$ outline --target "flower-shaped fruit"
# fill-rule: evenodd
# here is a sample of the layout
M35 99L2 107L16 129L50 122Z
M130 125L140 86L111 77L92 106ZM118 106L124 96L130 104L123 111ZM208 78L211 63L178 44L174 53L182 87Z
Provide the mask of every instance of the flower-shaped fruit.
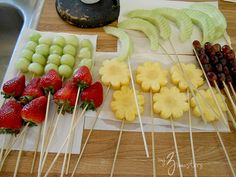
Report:
M128 85L130 80L130 76L128 67L126 63L121 61L115 60L106 60L103 62L103 66L100 68L99 73L101 76L101 81L102 81L104 85L109 86L110 84L113 88L114 89L118 89L123 85Z
M202 116L201 115L201 110L203 114L203 116L202 117L205 122L212 122L217 120L220 119L221 115L217 105L211 93L210 89L206 89L208 90L200 90L198 91L200 92L196 93L196 97L191 99L191 107L193 107L193 114L198 117ZM225 106L225 99L224 95L221 94L216 92L216 90L213 90L214 93L221 109L224 113L227 110ZM200 104L200 108L199 110L199 106ZM197 98L197 102L196 100Z
M159 91L161 87L166 85L168 81L167 79L168 71L162 68L161 64L158 62L145 62L142 66L138 66L137 70L136 71L136 82L141 86L142 90L147 92L148 91L158 92Z
M154 112L160 114L161 117L165 119L168 119L172 117L174 119L176 119L182 117L184 112L189 110L189 105L187 101L188 99L186 94L185 93L181 93L179 89L176 87L171 87L170 89L166 87L162 87L164 88L161 88L160 93L158 93L154 94L153 99L154 103L153 108Z
M136 117L137 113L137 110L135 100L132 89L127 86L122 86L121 90L118 90L113 93L113 99L111 103L111 108L115 115L117 119L123 120L124 119L128 121L134 121ZM142 114L144 110L144 96L139 93L137 93L137 97L140 113Z
M184 91L189 88L189 84L186 81L186 79L188 79L190 83L191 82L193 86L197 88L202 85L204 84L203 75L202 71L195 66L197 65L191 64L182 64L181 63L182 69L179 64L172 66L171 71L171 76L172 82L178 86L181 91ZM183 72L184 69L184 74ZM183 76L185 75L186 77Z

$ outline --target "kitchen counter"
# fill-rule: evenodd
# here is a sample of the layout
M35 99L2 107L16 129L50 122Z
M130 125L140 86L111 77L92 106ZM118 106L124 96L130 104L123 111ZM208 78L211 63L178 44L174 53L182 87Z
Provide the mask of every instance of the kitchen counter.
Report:
M88 177L100 177L109 176L115 152L119 132L107 131L94 131L88 144L75 176ZM122 138L115 169L115 177L152 177L152 158L146 159L141 133L136 133L124 132ZM193 138L195 150L197 167L199 177L227 177L232 176L230 169L219 141L216 133L193 133ZM78 34L98 34L97 51L101 52L116 51L116 38L110 36L104 33L102 28L86 29L77 28L66 23L60 19L56 12L55 7L54 0L45 0L45 5L37 29L44 31L66 32ZM168 154L175 151L173 142L172 133L155 133L156 148L157 176L166 177L169 167L166 158ZM193 176L193 168L191 164L192 159L190 142L189 137L189 133L177 133L177 140L181 162L184 176ZM227 30L231 38L233 48L236 48L236 3L228 3L220 1L220 8L226 17L228 24ZM234 167L236 170L236 131L229 133L221 133L222 138ZM30 170L33 156L33 152L23 152L19 169L18 176L23 177L36 176L37 172L36 167L33 174L30 174ZM17 155L17 151L13 151L9 156L0 175L3 177L9 177L13 175ZM61 155L54 167L49 176L53 177L59 176L61 169L63 156ZM151 133L146 133L147 140L149 147L149 151L151 154ZM71 162L71 171L76 161L78 155L72 155ZM46 167L50 164L54 154L50 154L47 161ZM179 176L177 165L173 176ZM88 131L84 130L83 143L87 135ZM116 25L115 21L112 25ZM39 157L36 164L37 165Z

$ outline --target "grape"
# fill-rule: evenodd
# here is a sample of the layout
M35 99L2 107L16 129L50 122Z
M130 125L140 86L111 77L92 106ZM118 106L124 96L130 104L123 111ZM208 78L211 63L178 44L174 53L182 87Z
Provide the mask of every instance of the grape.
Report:
M46 73L52 69L53 69L58 72L58 66L54 64L50 63L46 65L44 69L45 74Z
M79 58L91 58L91 53L89 49L90 48L81 48L79 52Z
M73 67L75 62L75 58L71 55L70 54L66 54L62 56L61 59L61 64L67 65L71 67L72 68Z
M21 53L21 57L28 59L30 61L32 61L32 57L34 53L30 50L26 49L23 49Z
M57 45L63 48L65 45L65 40L63 36L56 36L53 40L53 44L56 45Z
M236 68L234 67L233 67L229 70L231 70L232 75L236 76Z
M221 50L221 45L217 43L218 44L215 44L212 46L215 52L220 52Z
M226 52L226 59L229 60L235 60L235 54L233 50L230 50L230 52L229 50L227 54Z
M39 39L41 36L41 34L37 32L32 32L29 37L30 42L31 41L35 41L34 42L38 43Z
M206 55L200 55L200 57L199 58L202 64L206 64L210 63L209 57Z
M220 61L220 63L224 66L228 65L227 64L227 60L224 58L223 57Z
M219 64L216 64L215 68L216 66L216 71L219 72L223 72L223 68L222 64L218 63Z
M212 46L213 45L209 42L206 42L204 45L205 50L208 52L211 50Z
M211 64L204 64L203 66L204 70L206 73L212 71L213 70L213 66L212 68Z
M60 65L58 70L60 75L63 77L68 78L72 75L73 70L67 65L63 65L65 64L61 65Z
M225 81L226 78L224 73L218 73L217 76L218 80L222 82Z
M44 72L44 67L41 65L37 63L31 63L28 68L29 71L37 75L42 75Z
M209 81L213 82L217 80L217 77L215 73L213 72L208 72L207 75L207 79L208 77Z
M225 54L229 51L231 50L229 46L228 45L224 45L222 48L223 53Z
M73 46L69 44L67 44L63 49L63 54L69 54L73 56L77 55L76 54L76 48Z
M80 43L80 48L89 48L91 52L93 50L93 46L90 40L88 39L83 39Z
M61 64L60 59L61 61L61 57L57 54L52 54L50 55L49 55L47 63L51 63L56 65L59 66Z
M28 72L28 66L30 65L30 61L28 59L24 58L19 58L21 59L17 60L16 64L16 68L19 70L21 70L19 71L25 73Z
M46 63L46 59L43 55L36 53L32 56L32 61L36 63L38 63L44 66Z
M223 68L223 72L225 75L229 75L230 73L230 72L227 66L224 66Z
M202 48L198 48L200 49L196 49L198 55L200 56L201 55L205 55L205 50Z
M91 70L93 66L93 60L91 59L82 59L79 64L78 67L79 68L82 66L86 66Z
M226 78L226 82L228 83L232 83L233 81L232 77L229 75L227 75Z
M37 46L36 49L36 53L40 54L46 57L48 56L49 52L49 46L45 44L41 44Z
M67 44L73 45L76 49L78 46L78 38L74 35L69 35L65 37L66 43Z
M63 51L61 47L57 45L52 45L50 48L50 54L57 54L61 56L63 53Z
M212 64L216 64L220 61L219 60L217 56L212 56L211 59Z
M33 51L31 52L35 52L35 49L38 44L36 42L32 41L28 41L25 47L27 49Z
M223 53L221 52L216 52L216 56L220 59L223 59L224 57Z
M42 36L44 37L39 38L39 44L45 44L50 46L52 43L52 38L50 37L46 37Z

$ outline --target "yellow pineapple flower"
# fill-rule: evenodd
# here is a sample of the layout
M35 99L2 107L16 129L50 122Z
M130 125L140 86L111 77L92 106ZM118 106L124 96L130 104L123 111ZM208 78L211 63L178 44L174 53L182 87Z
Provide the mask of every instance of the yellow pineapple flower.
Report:
M193 114L198 117L202 116L201 115L201 110L203 114L202 118L203 118L205 122L212 122L220 119L221 115L217 105L211 93L210 89L206 89L208 90L199 90L200 93L196 93L196 97L195 98L191 98L191 107L193 107ZM227 109L224 102L225 102L225 96L219 93L218 94L214 88L213 91L218 101L219 105L222 110L222 112L225 112ZM198 105L198 104L200 105L200 110ZM223 101L222 99L223 97ZM197 102L196 100L197 98Z
M195 64L184 64L182 63L181 65L184 71L184 73L186 76L185 78L182 71L182 70L179 64L172 66L171 71L171 78L173 83L178 86L181 91L185 91L189 87L187 82L186 81L187 78L191 84L192 83L193 86L197 88L204 84L203 75L203 74L202 70L198 69Z
M134 121L136 117L137 113L137 110L134 95L133 97L133 92L131 88L127 86L122 86L121 90L114 91L113 95L113 99L111 103L111 108L115 115L117 119L123 120L124 119L128 121ZM137 97L140 111L141 115L144 111L144 96L137 92Z
M100 68L99 73L101 76L101 81L102 81L104 85L108 86L111 85L113 89L118 89L123 85L128 85L130 80L130 75L128 67L128 65L124 62L116 60L106 60L103 62L103 66Z
M146 92L152 90L153 92L157 92L159 91L161 87L166 85L168 81L167 79L168 71L162 68L161 64L158 62L145 62L142 66L138 66L136 72L136 82L140 85L142 90Z
M171 117L174 119L176 119L182 117L184 112L188 111L189 109L189 105L187 101L188 99L186 94L185 93L181 93L179 89L176 87L171 87L170 89L166 87L162 87L164 88L161 88L160 93L155 93L153 97L153 103L154 101L153 109L155 113L160 114L161 117L165 119L170 119Z

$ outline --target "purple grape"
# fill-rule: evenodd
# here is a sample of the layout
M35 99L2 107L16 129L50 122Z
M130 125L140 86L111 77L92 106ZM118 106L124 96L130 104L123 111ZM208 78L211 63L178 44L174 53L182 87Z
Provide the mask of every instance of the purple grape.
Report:
M223 72L223 68L222 64L218 63L218 65L217 63L215 67L217 72Z
M209 57L206 55L201 55L199 58L201 63L204 64L208 64L210 61Z
M211 64L204 64L203 67L204 71L207 73L212 71L213 70L213 66L212 68Z
M230 70L232 75L236 76L236 68L234 67L233 66Z
M223 72L225 75L229 75L230 73L230 72L227 66L224 66L223 68Z
M225 54L227 60L235 60L235 54L233 50L230 50L227 54L226 52L226 56Z
M218 80L222 82L225 81L226 78L224 73L218 73L217 76Z
M225 58L221 58L223 59L220 59L220 63L224 66L228 65L227 64L227 60Z
M212 82L217 81L217 75L213 72L208 72L207 74L207 78L210 79L208 80Z
M200 48L201 48L201 45L199 41L198 40L194 40L192 44L195 49Z
M225 54L232 49L227 45L223 45L225 46L222 46L222 52Z
M206 51L210 51L212 47L212 44L210 42L206 42L204 45L204 47Z
M226 82L228 83L232 83L233 81L232 77L229 75L227 75L226 78Z
M217 56L212 56L211 59L212 64L216 64L220 61L219 60Z
M220 52L221 50L221 45L217 43L218 44L215 44L211 47L213 48L215 52Z

